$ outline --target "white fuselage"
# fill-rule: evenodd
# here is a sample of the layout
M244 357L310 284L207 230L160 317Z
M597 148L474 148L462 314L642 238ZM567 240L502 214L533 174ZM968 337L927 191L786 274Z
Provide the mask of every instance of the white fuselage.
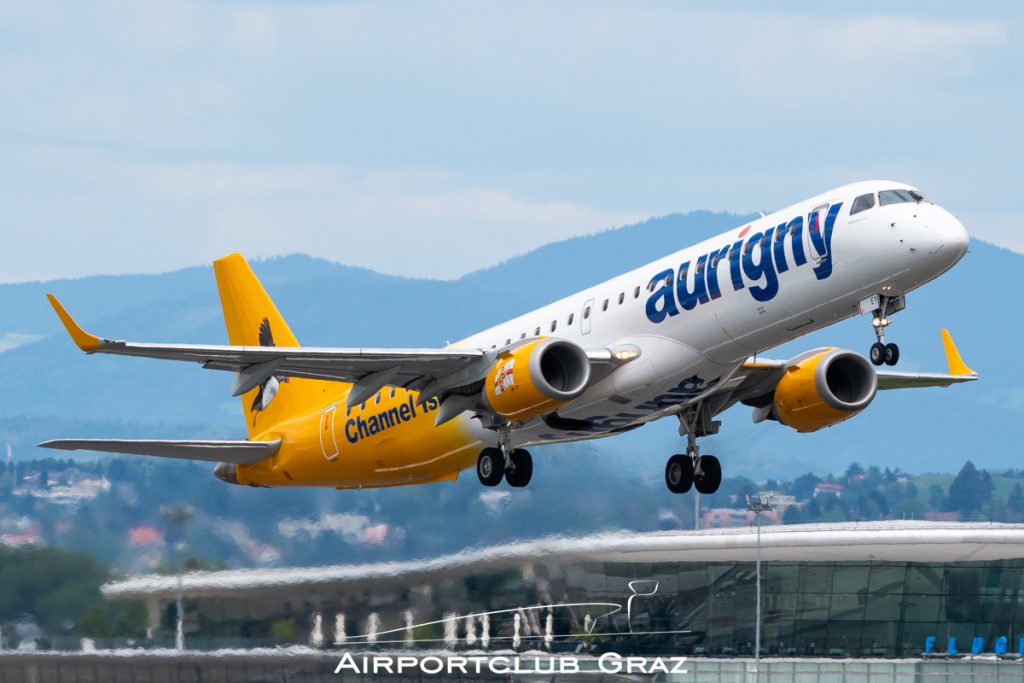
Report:
M969 238L964 226L949 212L926 200L879 204L878 192L915 189L903 182L869 181L843 186L773 213L460 341L457 346L497 349L539 336L559 336L587 348L638 347L642 355L593 385L559 413L561 417L591 422L590 431L554 430L539 419L516 430L517 445L593 437L620 430L672 413L721 385L751 356L858 313L858 302L876 293L896 297L924 284L953 266L966 252ZM476 419L466 418L481 441L494 442L494 432L481 427ZM873 207L850 214L855 198L873 194Z

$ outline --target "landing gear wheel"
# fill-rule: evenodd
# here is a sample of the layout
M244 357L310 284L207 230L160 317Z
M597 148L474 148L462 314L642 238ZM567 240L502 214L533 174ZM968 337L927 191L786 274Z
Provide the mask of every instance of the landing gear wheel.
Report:
M899 347L894 343L890 343L884 346L884 361L886 365L894 366L897 364L900 356Z
M698 470L694 474L694 486L699 493L706 494L713 494L719 489L722 478L722 471L720 462L714 455L704 455L699 458Z
M476 471L481 484L485 486L491 487L495 486L501 482L504 473L503 462L503 457L500 450L496 448L486 448L481 451L478 459Z
M531 480L533 467L532 457L528 451L521 449L512 450L511 457L512 468L505 472L505 478L509 486L519 488L527 486Z
M669 459L666 466L665 475L666 484L669 490L673 493L680 494L688 492L693 484L694 476L692 459L688 455L676 454Z
M870 351L870 360L874 365L879 366L886 362L886 352L887 348L886 345L880 342L872 344ZM897 359L898 357L898 347L897 349Z

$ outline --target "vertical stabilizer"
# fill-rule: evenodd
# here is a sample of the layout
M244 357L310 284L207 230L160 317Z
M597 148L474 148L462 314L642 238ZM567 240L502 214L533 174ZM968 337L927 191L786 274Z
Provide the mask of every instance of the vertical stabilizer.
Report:
M214 261L214 268L230 345L259 346L298 347L299 343L243 256L235 253ZM270 374L242 395L242 405L249 437L253 438L283 421L312 411L325 402L328 382L279 376Z

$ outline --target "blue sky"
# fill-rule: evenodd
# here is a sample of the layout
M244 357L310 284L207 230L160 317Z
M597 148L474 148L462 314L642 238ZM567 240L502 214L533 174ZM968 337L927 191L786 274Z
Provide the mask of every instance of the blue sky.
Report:
M0 282L102 273L155 272L204 263L235 249L255 258L300 251L391 273L452 278L549 241L676 211L704 208L737 211L770 210L851 180L884 177L908 181L960 216L974 235L1024 252L1020 198L1024 113L1022 13L1017 4L860 2L826 10L809 3L556 2L53 2L0 2Z

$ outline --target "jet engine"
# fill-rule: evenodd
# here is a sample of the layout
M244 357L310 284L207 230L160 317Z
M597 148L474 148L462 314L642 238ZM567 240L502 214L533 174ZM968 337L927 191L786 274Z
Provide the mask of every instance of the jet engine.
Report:
M552 412L582 394L590 381L590 363L586 353L580 346L566 340L549 338L530 342L501 353L489 371L484 384L483 399L495 413L509 420L520 422Z
M799 360L788 367L776 386L772 405L774 416L780 422L800 432L811 432L834 425L855 415L868 406L876 394L878 381L874 368L866 358L854 352L841 349L830 349Z

